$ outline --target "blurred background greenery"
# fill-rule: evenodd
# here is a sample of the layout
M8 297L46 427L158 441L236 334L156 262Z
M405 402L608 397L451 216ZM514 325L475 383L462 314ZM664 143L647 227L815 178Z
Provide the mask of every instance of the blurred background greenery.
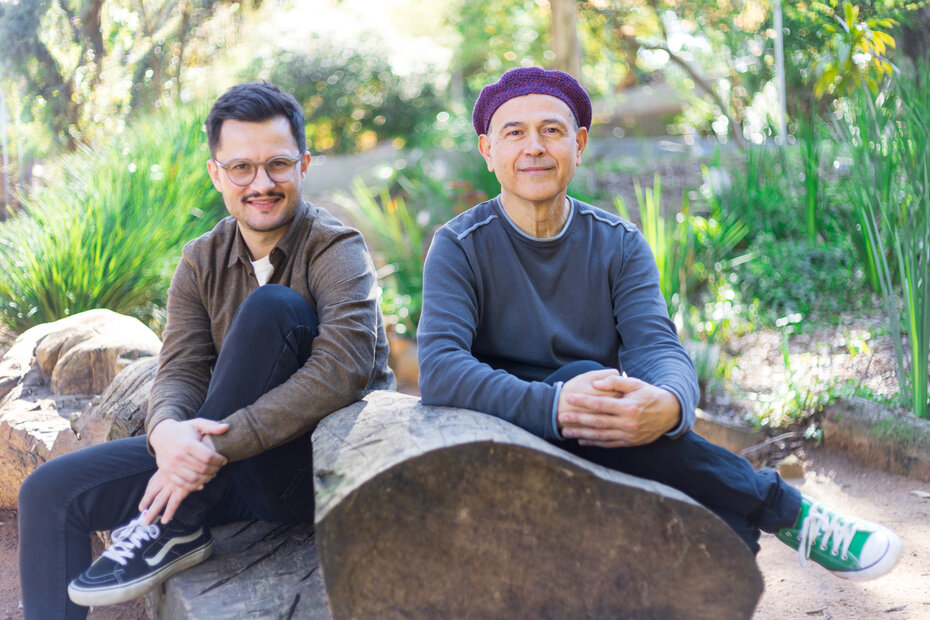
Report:
M184 242L211 227L225 212L205 173L202 122L206 104L234 82L266 79L295 94L306 112L308 144L316 162L377 158L377 171L333 189L331 205L363 231L380 267L383 309L394 334L413 337L419 316L422 262L436 226L499 190L475 149L469 113L480 88L514 66L535 65L572 71L592 94L596 119L585 164L570 188L571 195L623 214L642 227L657 256L668 308L698 368L705 394L725 385L734 364L725 344L753 329L801 330L842 323L852 314L881 313L894 343L898 403L927 418L927 371L930 342L930 137L929 8L926 1L884 0L805 2L781 5L787 134L781 139L775 20L777 4L771 0L453 0L443 3L406 0L0 0L0 132L2 151L0 322L17 331L96 306L132 314L160 328L168 279ZM789 388L765 423L784 425L800 421L842 389L832 384L813 394L796 388L785 349Z

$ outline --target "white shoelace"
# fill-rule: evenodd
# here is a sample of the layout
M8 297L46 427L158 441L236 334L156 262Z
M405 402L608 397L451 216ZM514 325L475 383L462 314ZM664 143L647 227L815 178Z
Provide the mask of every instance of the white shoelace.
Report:
M117 562L121 565L125 566L127 562L134 554L135 549L141 548L141 543L156 538L159 533L159 527L155 524L146 525L139 522L141 517L135 519L125 526L112 531L111 536L112 545L104 551L102 555Z
M798 553L801 565L805 565L814 544L820 539L819 545L820 551L826 551L832 538L831 556L839 556L846 561L849 547L858 529L857 521L853 520L846 523L843 517L836 515L831 516L828 510L820 504L811 507L800 529Z

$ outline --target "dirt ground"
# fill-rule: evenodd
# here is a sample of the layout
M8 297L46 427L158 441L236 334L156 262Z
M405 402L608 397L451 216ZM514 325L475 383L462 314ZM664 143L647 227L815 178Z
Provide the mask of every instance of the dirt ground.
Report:
M878 580L862 583L849 582L838 579L816 565L799 566L797 554L770 535L764 535L758 561L765 580L765 590L754 618L758 620L781 620L789 618L864 619L868 618L909 619L930 619L930 539L927 535L927 525L930 521L930 500L913 493L917 491L930 492L930 483L923 482L859 467L844 456L817 449L806 456L806 474L804 479L791 481L805 492L841 510L885 524L895 530L903 541L904 549L900 562L892 572ZM17 562L18 545L15 513L0 514L0 620L21 619ZM92 611L90 618L95 620L126 620L145 617L141 604L135 602Z

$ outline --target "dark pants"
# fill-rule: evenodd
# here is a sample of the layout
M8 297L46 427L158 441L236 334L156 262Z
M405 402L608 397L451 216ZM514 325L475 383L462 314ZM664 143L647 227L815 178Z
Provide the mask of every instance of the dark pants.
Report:
M581 445L575 440L555 441L555 445L587 460L617 471L662 483L684 493L716 514L738 534L754 553L758 553L760 530L771 532L794 525L800 511L801 496L798 490L788 484L773 470L756 471L746 459L705 440L693 432L673 440L664 436L649 444L637 447L608 449ZM569 364L549 376L545 382L553 384L593 370L600 370L606 367L594 362L583 361Z
M73 604L67 597L67 584L91 564L90 533L123 525L138 515L138 506L148 481L157 468L154 457L147 452L145 435L89 447L54 459L36 469L24 482L19 493L20 571L24 610L26 619L84 618L88 609ZM219 420L256 401L261 395L282 383L307 361L319 326L316 314L298 294L280 285L266 285L253 292L240 307L217 359L206 398L197 416ZM185 498L175 516L185 524L214 524L254 518L278 521L313 520L311 445L309 433L272 450L225 466L204 489Z

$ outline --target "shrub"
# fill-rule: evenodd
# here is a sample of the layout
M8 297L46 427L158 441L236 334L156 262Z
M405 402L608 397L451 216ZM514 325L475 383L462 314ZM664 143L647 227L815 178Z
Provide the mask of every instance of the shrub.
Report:
M0 320L17 331L93 308L105 308L151 320L157 305L163 303L170 278L184 242L208 230L225 213L221 196L212 186L204 165L209 156L202 127L203 111L183 109L140 120L124 134L94 148L85 148L61 158L52 167L56 176L24 197L24 212L0 225L0 258L6 266L6 275L0 282Z
M307 121L307 139L309 147L315 152L349 153L364 150L385 139L401 139L408 145L429 140L428 135L442 104L428 76L397 76L382 52L370 44L349 49L318 37L308 43L308 53L285 50L276 52L270 59L256 58L246 74L251 78L258 76L271 81L294 96L302 105Z
M757 300L763 312L763 319L772 322L785 315L798 314L806 316L816 312L822 316L838 316L841 312L855 308L865 308L871 300L871 292L864 286L862 275L856 269L849 250L843 247L811 242L805 238L779 240L770 234L761 234L750 244L748 253L753 259L735 265L731 276L743 300Z

